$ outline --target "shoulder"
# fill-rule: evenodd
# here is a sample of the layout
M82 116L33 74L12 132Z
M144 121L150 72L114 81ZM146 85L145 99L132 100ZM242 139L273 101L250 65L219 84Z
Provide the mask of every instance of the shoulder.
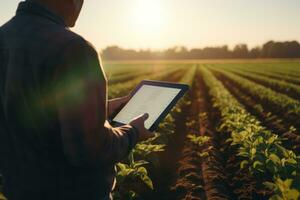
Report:
M90 51L96 52L95 47L89 42L85 38L66 27L41 17L37 17L30 15L23 15L19 16L16 16L0 27L0 30L7 39L13 39L17 37L23 41L35 45L36 49L41 50L48 53L48 55L60 51L66 47L71 46L80 46L83 48L90 49ZM26 29L24 27L26 23Z
M91 52L96 53L96 49L91 43L81 36L73 32L70 31L66 34L71 34L68 37L68 39L64 41L69 41L64 45L67 47L76 48L74 49L79 48L85 50L87 50Z
M85 50L90 52L97 53L96 48L88 41L82 36L72 31L68 28L60 27L60 28L53 31L51 36L52 40L52 41L55 40L57 41L53 41L59 43L59 45L63 47L62 49L74 50Z
M54 29L50 30L51 31L46 34L49 34L49 41L47 49L48 48L53 50L53 53L51 57L53 58L52 60L56 58L60 61L73 60L92 60L99 59L99 56L95 47L88 41L83 37L67 28L62 27ZM61 58L62 60L58 59Z
M80 36L75 33L72 34L76 34L72 36L74 37L68 38L67 42L63 46L61 54L63 55L72 56L76 56L75 60L76 59L91 59L96 60L94 59L99 59L99 56L96 49L91 43L81 36Z
M55 40L63 46L79 46L95 50L95 47L88 41L85 38L78 34L72 31L69 28L61 27L57 29L52 31L51 30L52 34L51 36L48 36L52 38L52 41Z

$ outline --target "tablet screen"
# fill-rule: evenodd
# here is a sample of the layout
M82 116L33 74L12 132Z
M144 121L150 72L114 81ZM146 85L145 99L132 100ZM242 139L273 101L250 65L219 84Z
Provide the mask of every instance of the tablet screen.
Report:
M130 100L123 108L115 117L113 121L119 122L124 124L128 124L131 120L140 115L145 113L149 113L149 117L145 122L145 128L149 129L161 114L168 106L172 101L179 93L182 90L178 88L163 87L159 86L147 85L142 85L141 87Z

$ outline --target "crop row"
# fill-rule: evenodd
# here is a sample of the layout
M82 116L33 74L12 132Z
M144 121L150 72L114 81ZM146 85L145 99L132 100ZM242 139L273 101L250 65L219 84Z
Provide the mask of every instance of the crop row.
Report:
M108 96L109 98L113 98L119 96L127 95L127 93L137 85L141 80L146 79L152 79L161 80L169 78L167 77L177 76L181 76L182 73L184 73L184 69L182 68L170 68L170 69L159 71L159 73L151 74L152 75L147 74L141 75L137 78L135 78L129 81L117 83L110 86L109 89Z
M234 74L224 70L218 69L214 71L217 71L221 73L230 79L234 82L240 87L245 90L252 95L255 96L261 101L271 105L277 109L279 113L281 113L287 116L291 116L297 119L298 118L300 117L300 102L297 100L291 98L286 95L278 93L270 89L246 79Z
M265 65L259 64L222 64L218 65L212 65L215 67L220 67L224 69L235 69L243 71L248 73L261 75L262 76L271 78L287 82L288 83L293 83L299 85L300 83L300 79L299 81L300 76L300 72L293 72L286 68L286 65L282 66L278 66L263 64Z
M208 85L210 94L213 98L213 106L219 109L221 113L221 123L218 128L219 131L230 132L232 137L228 140L234 146L238 146L238 155L244 158L240 164L241 168L248 168L258 183L263 182L267 189L271 190L273 193L273 198L296 199L300 196L299 179L300 167L299 169L300 158L296 156L294 152L286 149L282 145L282 139L275 134L261 126L258 120L247 112L244 108L226 89L221 82L217 80L215 76L206 68L201 68L205 83Z
M283 118L275 113L273 111L268 105L262 104L254 98L246 93L242 90L235 84L231 81L219 73L215 73L215 75L223 84L230 93L243 105L244 105L248 112L257 117L264 127L266 127L270 130L272 130L287 139L283 141L283 145L288 149L292 149L296 153L300 152L300 142L299 131L296 126L295 122L287 119Z
M281 63L260 63L255 65L251 65L251 69L252 68L262 71L268 71L268 72L276 74L281 75L298 78L300 77L300 67L299 62L283 62Z
M198 117L204 115L204 113L200 111L201 102L200 93L204 91L200 89L200 84L198 80L200 76L198 70L193 83L190 94L191 103L187 111L185 118L185 133L179 142L183 144L178 160L178 164L176 176L176 180L172 183L171 192L175 196L171 199L176 199L180 200L185 199L192 199L196 200L205 199L204 187L204 183L202 175L202 164L206 158L205 156L207 153L206 143L207 143L210 137L198 137L199 135L200 126ZM199 138L204 140L200 142Z
M159 73L172 69L178 68L177 66L173 66L157 65L151 64L153 65L137 66L135 67L137 68L130 70L126 71L128 72L116 73L118 72L111 73L109 74L108 81L109 85L112 85L117 83L129 81L133 79L135 79L141 76L145 77L146 76L150 76L155 73ZM130 67L125 67L125 69L129 68Z
M106 63L104 64L105 70L106 76L107 74L108 79L114 78L116 77L125 75L132 72L138 71L142 71L146 70L151 69L153 68L153 64L145 63L123 63L115 62L117 63L112 62L114 63Z
M240 84L229 77L221 71L216 71L215 69L214 73L219 80L225 84L225 85L233 94L238 93L236 97L240 101L246 106L252 104L250 111L253 111L256 116L261 116L264 122L275 125L272 130L276 130L277 125L282 124L288 132L298 133L297 132L300 128L300 118L296 114L290 113L274 103L267 100L261 98L261 96L255 94L244 87L243 88ZM273 94L281 94L274 91L273 90ZM258 85L254 82L251 83ZM294 101L298 101L295 98ZM282 95L285 97L287 95Z
M276 91L286 94L291 97L296 99L300 100L300 86L299 86L279 80L275 80L262 75L255 75L239 70L232 70L234 69L230 70L230 71L235 73L243 77L258 83L270 88Z
M186 98L185 100L181 100L178 104L166 118L159 128L158 132L155 137L143 142L137 144L135 148L129 156L129 158L126 162L117 164L118 172L117 179L118 185L115 194L116 199L121 196L124 197L133 198L137 197L138 193L142 193L146 189L141 189L145 185L152 189L153 189L153 184L151 179L148 174L148 168L154 166L149 166L150 164L158 166L158 159L155 153L160 152L165 150L165 146L168 142L169 138L173 135L175 128L175 116L181 112L181 107L187 103ZM172 78L178 80L171 80L172 76L166 74L163 76L160 75L152 78L158 80L179 81L184 83L191 84L194 78L195 72L195 67L191 67L186 73L180 69L180 75L184 74L179 80L177 76ZM137 183L135 184L132 187L132 183Z
M281 81L283 81L287 83L292 83L298 85L300 84L300 82L299 78L296 78L282 74L280 74L280 75L270 71L265 71L254 69L245 69L241 67L239 69L252 74L255 74L266 77Z
M222 134L216 133L215 127L218 122L219 117L218 113L213 109L208 91L203 79L203 77L199 70L197 70L197 74L195 78L191 95L192 100L192 104L188 112L186 123L187 131L186 130L187 135L179 164L177 175L177 179L172 189L172 193L176 193L176 199L193 199L197 200L212 199L218 200L229 199L236 199L236 196L241 197L246 197L251 198L246 191L248 186L243 179L239 179L235 176L239 168L239 163L236 162L234 150L227 144L225 142L227 138L228 134ZM235 178L232 177L233 174Z

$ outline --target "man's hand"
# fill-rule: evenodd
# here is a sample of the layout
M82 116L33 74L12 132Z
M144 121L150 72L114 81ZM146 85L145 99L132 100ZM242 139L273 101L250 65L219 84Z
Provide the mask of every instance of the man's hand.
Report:
M113 99L108 101L108 116L110 117L118 110L128 102L130 98L130 95L129 95L122 97Z
M139 133L139 135L138 142L143 141L155 136L155 134L146 129L144 124L147 119L148 119L149 115L147 113L142 115L141 115L138 117L132 120L129 124L130 125L138 129Z

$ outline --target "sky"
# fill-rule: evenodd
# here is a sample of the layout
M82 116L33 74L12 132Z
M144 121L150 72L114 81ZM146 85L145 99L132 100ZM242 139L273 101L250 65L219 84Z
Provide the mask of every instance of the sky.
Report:
M300 0L85 0L85 3L76 26L72 30L82 35L95 46L99 50L111 45L117 45L124 48L145 49L163 49L179 45L185 46L189 48L201 48L207 46L213 46L228 45L232 48L235 44L244 43L250 47L254 47L262 44L269 40L283 41L288 40L297 40L300 42ZM14 15L17 6L20 0L1 0L0 13L0 26L8 20Z

